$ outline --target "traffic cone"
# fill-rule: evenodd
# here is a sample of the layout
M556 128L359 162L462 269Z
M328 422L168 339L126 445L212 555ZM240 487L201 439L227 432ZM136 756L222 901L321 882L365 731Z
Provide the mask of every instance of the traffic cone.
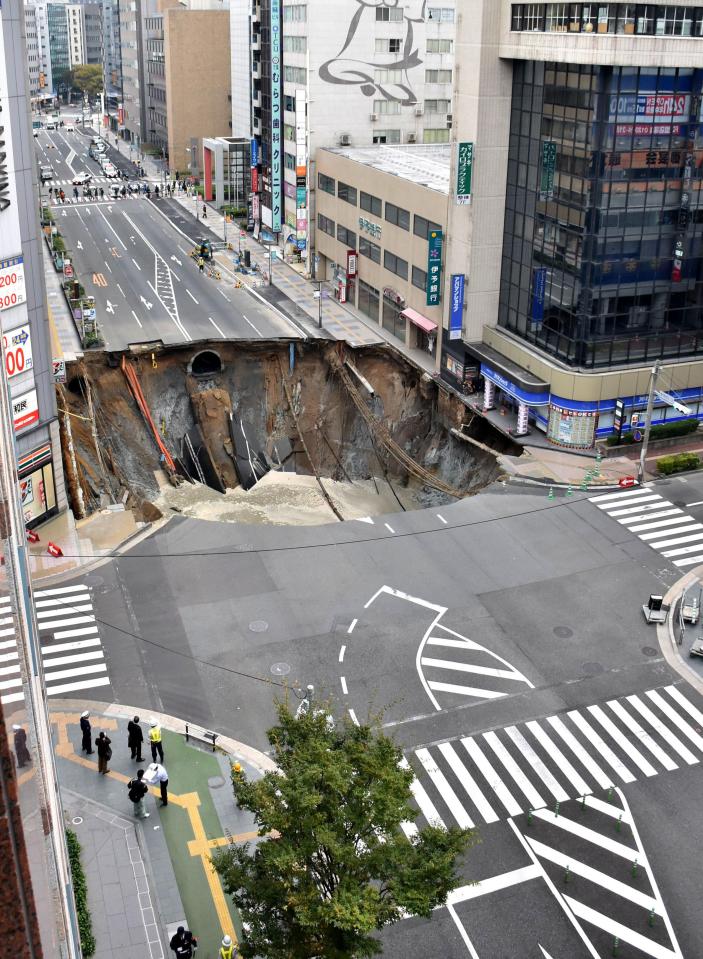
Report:
M567 489L566 494L568 496L572 496L573 494L573 489L571 485L569 485Z
M51 556L56 558L61 557L64 555L60 547L53 542L49 541L47 548L47 551Z
M548 499L553 500L555 497L554 489L550 486L548 494Z

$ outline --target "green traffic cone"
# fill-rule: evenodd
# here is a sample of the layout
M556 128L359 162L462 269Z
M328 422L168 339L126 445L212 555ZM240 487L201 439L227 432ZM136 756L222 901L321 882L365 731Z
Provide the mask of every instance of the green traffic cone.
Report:
M555 499L555 495L553 487L550 486L548 494L548 499L552 500Z

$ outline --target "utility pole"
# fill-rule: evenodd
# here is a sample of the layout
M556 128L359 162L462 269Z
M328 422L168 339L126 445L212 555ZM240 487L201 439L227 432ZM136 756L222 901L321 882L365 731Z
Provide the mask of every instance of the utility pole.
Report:
M651 371L650 377L648 398L645 419L645 428L640 457L638 472L638 483L641 485L644 479L645 467L645 462L650 434L656 386L657 380L661 371L661 365L659 361L656 361Z
M318 288L316 294L316 298L318 301L318 328L322 329L322 280L317 280Z

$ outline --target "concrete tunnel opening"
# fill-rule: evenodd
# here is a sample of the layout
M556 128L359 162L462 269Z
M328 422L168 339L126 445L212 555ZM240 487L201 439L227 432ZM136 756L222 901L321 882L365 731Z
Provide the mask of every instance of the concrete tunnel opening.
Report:
M164 348L153 354L132 351L109 363L104 354L90 353L71 364L63 401L71 416L72 441L76 451L73 487L79 486L88 511L100 508L106 497L132 507L140 518L152 519L173 512L220 521L289 524L329 522L441 505L477 492L499 476L497 452L517 453L520 448L433 379L384 345L353 350L322 341L217 344L217 350L207 345L194 354L192 346Z

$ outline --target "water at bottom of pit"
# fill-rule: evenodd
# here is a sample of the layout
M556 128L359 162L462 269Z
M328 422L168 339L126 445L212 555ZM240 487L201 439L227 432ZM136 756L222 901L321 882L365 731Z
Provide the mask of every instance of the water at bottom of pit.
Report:
M221 494L205 486L187 483L178 488L164 485L155 503L165 514L173 507L188 517L221 522L281 525L316 525L339 522L324 497L314 476L270 472L249 491L237 488ZM401 511L401 507L387 482L381 478L342 483L325 477L322 482L342 516L349 520ZM394 488L404 507L409 510L421 508L424 504L419 501L415 491L394 484Z

